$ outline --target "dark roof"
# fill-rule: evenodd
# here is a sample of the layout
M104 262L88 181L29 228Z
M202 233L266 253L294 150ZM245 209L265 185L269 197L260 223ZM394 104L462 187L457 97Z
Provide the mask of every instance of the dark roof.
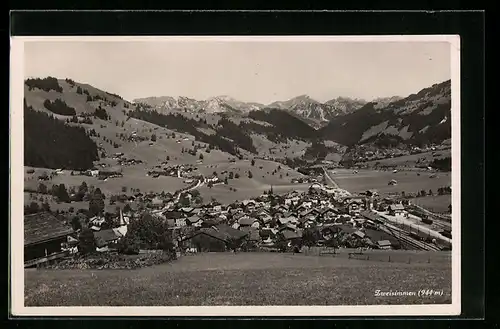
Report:
M207 228L202 228L190 236L186 238L189 239L199 234L205 234L219 240L226 242L230 239L238 239L242 238L248 234L247 232L243 232L232 228L224 224L222 224L215 227Z
M166 211L162 213L166 218L170 218L177 219L185 217L183 216L185 215L181 212L177 211Z
M73 233L73 229L51 214L47 212L39 212L39 213L27 215L24 216L24 244L27 245L50 240L57 238L66 236Z
M108 244L108 243L118 239L120 237L116 235L116 233L111 229L108 229L104 230L93 232L97 248L98 247L102 247Z
M286 241L287 240L299 238L302 236L293 231L289 230L285 230L281 232L281 233Z

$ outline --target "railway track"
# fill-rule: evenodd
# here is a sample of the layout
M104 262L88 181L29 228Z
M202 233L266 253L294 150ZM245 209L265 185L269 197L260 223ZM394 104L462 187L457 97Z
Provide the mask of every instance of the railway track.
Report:
M390 224L384 223L381 228L385 231L393 236L397 239L403 244L407 245L414 248L418 250L433 251L437 251L441 250L439 247L433 244L418 240L414 238L406 231Z

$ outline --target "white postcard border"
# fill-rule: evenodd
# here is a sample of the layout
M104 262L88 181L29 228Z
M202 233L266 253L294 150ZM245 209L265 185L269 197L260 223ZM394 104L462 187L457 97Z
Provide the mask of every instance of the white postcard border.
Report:
M460 37L456 35L387 35L383 36L103 36L11 37L10 119L10 232L11 298L10 303L12 315L17 316L193 316L419 316L459 315L461 310L461 294L460 223L461 219L460 208L460 78ZM451 71L452 125L452 229L453 233L452 246L452 303L443 305L374 305L352 306L176 306L154 307L25 307L24 302L24 273L23 212L24 161L23 152L24 139L23 125L24 43L34 41L67 42L71 41L114 42L139 41L143 42L160 41L198 41L202 42L217 41L233 42L237 41L280 42L418 42L450 42Z

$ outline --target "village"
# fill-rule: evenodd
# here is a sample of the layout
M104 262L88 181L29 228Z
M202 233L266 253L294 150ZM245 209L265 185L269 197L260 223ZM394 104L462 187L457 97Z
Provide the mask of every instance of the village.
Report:
M447 219L428 212L400 197L381 197L375 189L354 195L327 182L330 178L325 172L324 183L313 182L307 191L291 191L282 195L275 194L272 188L258 197L224 205L214 200L202 205L199 192L195 189L203 184L225 184L217 176L188 178L188 186L173 193L151 193L134 191L133 195L111 196L110 202L126 202L126 206L113 214L94 211L91 217L83 211L79 212L76 226L74 219L65 223L49 212L45 211L25 215L25 267L31 267L57 263L58 259L64 259L82 253L81 243L83 232L90 232L93 241L91 253L105 254L112 252L124 252L119 243L126 240L130 225L140 226L146 215L159 223L155 233L167 237L171 243L169 249L178 257L193 253L235 251L286 252L300 253L306 248L317 247L333 251L344 248L360 252L367 249L392 250L396 249L434 251L451 250L451 223ZM185 176L194 169L189 166L178 166L161 172L168 175ZM126 253L139 253L141 248L126 248ZM88 204L91 209L94 197L90 195ZM153 245L144 249L157 249ZM130 207L129 201L138 206Z

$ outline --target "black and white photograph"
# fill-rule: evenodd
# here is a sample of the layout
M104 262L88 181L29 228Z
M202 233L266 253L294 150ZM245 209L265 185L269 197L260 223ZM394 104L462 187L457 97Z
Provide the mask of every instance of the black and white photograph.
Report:
M457 35L426 36L284 37L12 37L11 122L11 213L12 265L13 308L22 315L455 315L460 313L460 40Z

